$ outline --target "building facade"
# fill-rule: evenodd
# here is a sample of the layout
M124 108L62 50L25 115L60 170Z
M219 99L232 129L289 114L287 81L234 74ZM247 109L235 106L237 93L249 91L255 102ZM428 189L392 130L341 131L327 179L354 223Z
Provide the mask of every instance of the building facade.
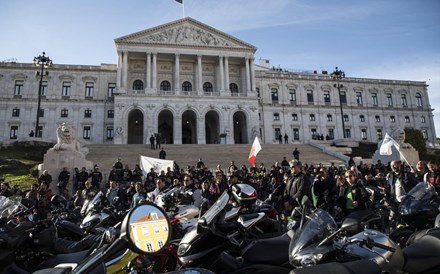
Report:
M20 63L0 63L0 143L6 144L35 138L55 142L57 125L64 122L72 123L77 129L79 141L84 144L134 144L149 143L150 136L158 136L163 143L182 144L208 144L221 143L232 144L251 143L256 135L265 143L277 143L279 136L287 135L289 143L307 143L313 139L343 139L343 127L346 138L376 142L382 139L385 134L398 127L410 127L420 130L428 143L435 143L436 138L432 111L425 82L354 78L342 78L340 90L334 87L335 83L327 72L292 72L271 67L268 60L260 60L259 64L255 64L256 47L190 18L185 18L173 22L115 39L118 64L103 64L96 66L56 64L48 68L49 74L42 77L39 127L34 138L29 135L36 127L37 104L40 76L35 74L38 69L32 64Z

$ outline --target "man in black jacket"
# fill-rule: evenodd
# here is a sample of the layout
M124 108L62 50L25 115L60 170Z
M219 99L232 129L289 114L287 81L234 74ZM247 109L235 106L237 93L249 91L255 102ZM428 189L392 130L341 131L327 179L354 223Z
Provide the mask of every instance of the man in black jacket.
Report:
M291 212L294 207L298 205L301 201L304 196L308 196L310 200L311 194L310 182L302 171L302 166L300 161L296 160L290 160L291 175L284 191L284 208L287 212Z

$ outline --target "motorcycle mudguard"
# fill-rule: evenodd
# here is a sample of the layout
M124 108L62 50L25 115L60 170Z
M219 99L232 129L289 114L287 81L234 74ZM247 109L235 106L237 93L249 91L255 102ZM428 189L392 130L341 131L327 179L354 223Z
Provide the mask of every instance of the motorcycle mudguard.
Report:
M343 263L339 263L335 262L318 265L308 267L300 268L292 270L289 274L307 274L326 273L349 274L354 274L352 273L361 274L378 274L383 273L381 269L377 264L372 261L367 259L362 259L364 260L359 260L351 262Z

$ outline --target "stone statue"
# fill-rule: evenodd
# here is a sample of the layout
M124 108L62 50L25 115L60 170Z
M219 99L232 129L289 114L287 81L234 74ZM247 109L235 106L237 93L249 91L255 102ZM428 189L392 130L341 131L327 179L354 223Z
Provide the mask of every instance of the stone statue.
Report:
M57 144L51 149L56 151L60 150L64 150L81 151L81 148L79 142L77 141L76 134L76 130L74 127L67 123L63 123L58 126L58 127L56 131L57 139Z
M405 141L405 131L399 127L398 127L390 133L390 136L397 142L398 142L401 148L413 148L411 144L403 142Z

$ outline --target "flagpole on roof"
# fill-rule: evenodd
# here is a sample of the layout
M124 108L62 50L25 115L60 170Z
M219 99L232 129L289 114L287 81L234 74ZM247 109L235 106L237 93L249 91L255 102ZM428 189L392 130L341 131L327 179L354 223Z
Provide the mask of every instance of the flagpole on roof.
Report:
M185 18L185 8L184 10L185 3L184 5L185 1L183 0L182 1L182 18Z

